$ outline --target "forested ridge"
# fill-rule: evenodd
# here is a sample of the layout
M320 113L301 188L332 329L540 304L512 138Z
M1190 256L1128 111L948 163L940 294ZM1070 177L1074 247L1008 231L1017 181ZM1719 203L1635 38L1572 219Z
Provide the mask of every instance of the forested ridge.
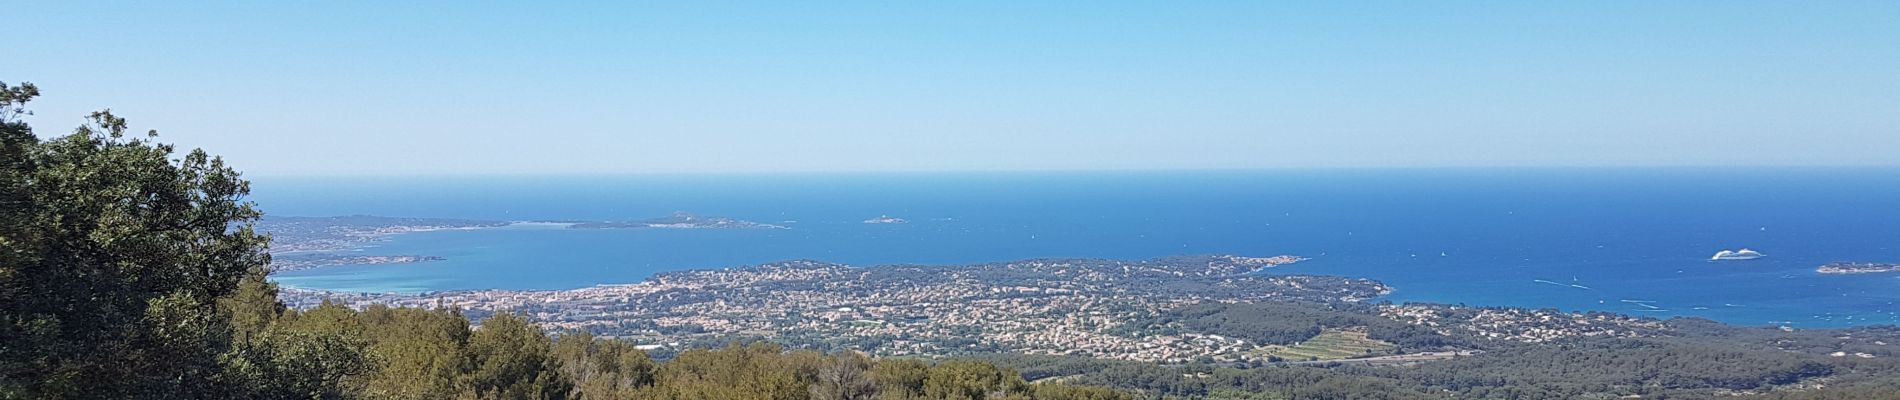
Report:
M1157 363L1011 354L970 355L945 359L872 357L847 349L805 350L758 341L649 354L631 343L578 332L546 332L522 315L504 312L486 316L476 325L458 309L370 306L358 309L328 303L307 309L287 308L267 278L269 238L251 228L262 213L245 200L250 185L219 158L158 143L155 132L133 133L124 119L103 110L71 133L42 139L21 118L38 87L0 83L0 399L917 399L1419 399L1674 398L1863 399L1900 398L1900 332L1890 327L1801 331L1737 327L1696 319L1650 320L1642 337L1575 337L1532 343L1498 340L1384 318L1370 304L1204 303L1127 323L1125 335L1145 335L1187 330L1290 346L1325 332L1347 330L1390 345L1390 352L1457 350L1471 353L1438 361L1371 366L1351 361L1292 363ZM1465 308L1444 313L1481 313L1493 310Z

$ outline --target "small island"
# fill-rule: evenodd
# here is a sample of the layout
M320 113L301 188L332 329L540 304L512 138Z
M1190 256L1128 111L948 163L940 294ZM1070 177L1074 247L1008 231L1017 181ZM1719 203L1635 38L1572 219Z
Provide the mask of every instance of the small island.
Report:
M1837 262L1824 265L1818 268L1817 272L1824 274L1854 274L1877 273L1900 272L1900 263L1873 263L1851 262Z
M908 222L907 220L886 215L880 215L879 217L865 220L862 223L869 224L903 224Z

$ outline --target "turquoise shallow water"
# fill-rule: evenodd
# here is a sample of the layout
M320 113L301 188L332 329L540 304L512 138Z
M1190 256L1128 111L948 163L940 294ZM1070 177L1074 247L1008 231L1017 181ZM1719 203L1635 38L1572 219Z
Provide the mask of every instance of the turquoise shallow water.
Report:
M397 265L347 266L279 274L277 280L293 286L343 290L414 291L499 288L552 289L637 281L655 272L807 258L857 264L984 262L1043 257L1145 258L1183 254L1301 255L1313 260L1269 272L1373 277L1398 287L1388 300L1585 309L1660 316L1695 315L1744 324L1791 322L1798 326L1900 324L1900 274L1833 276L1815 274L1814 268L1827 261L1900 261L1900 169L1544 169L1540 170L1327 170L1243 172L798 175L259 179L253 199L273 215L374 215L512 220L637 219L684 211L789 225L791 230L568 230L540 226L398 235L364 253L442 255L447 261ZM1707 262L1716 250L1748 246L1771 255L1752 262ZM868 225L859 221L884 214L907 218L909 225Z

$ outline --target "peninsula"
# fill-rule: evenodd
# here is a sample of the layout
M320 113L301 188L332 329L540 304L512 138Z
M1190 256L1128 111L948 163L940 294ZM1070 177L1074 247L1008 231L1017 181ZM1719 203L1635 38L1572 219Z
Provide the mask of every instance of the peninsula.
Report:
M274 272L292 271L344 265L370 265L412 263L447 260L443 257L433 256L401 255L385 256L355 255L306 254L290 254L273 256L271 267Z
M703 217L685 212L676 212L670 216L643 220L625 221L575 222L569 225L569 229L607 229L630 228L671 228L680 229L703 228L747 228L770 229L790 229L785 226L769 224L723 217Z
M317 217L288 217L272 216L261 219L255 229L272 237L271 250L273 254L308 252L330 252L361 249L393 235L417 232L490 228L505 226L511 222L456 219L386 217L362 215Z
M445 260L441 257L430 255L407 255L363 254L394 235L421 232L484 229L541 224L563 226L567 229L613 229L636 228L669 229L789 229L788 227L723 217L701 217L684 211L665 217L628 221L503 221L456 219L387 217L362 215L322 217L265 217L256 224L259 231L272 236L272 271L279 272L348 265L396 264Z

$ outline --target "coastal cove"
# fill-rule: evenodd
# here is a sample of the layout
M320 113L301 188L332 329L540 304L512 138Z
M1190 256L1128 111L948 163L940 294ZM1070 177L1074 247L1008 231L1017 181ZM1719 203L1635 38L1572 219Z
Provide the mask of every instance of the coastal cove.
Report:
M1887 170L1547 170L1508 173L1484 170L1205 172L1201 173L935 174L771 176L694 176L331 180L315 178L258 181L256 200L272 215L374 215L509 221L617 221L663 216L679 210L783 226L790 229L566 229L560 225L532 224L402 233L351 251L367 256L428 256L442 259L409 263L341 265L278 273L274 278L288 286L338 291L405 292L493 289L566 289L639 281L662 271L745 266L802 258L864 267L891 264L964 264L1055 257L1081 257L1131 260L1193 254L1294 255L1310 259L1260 273L1346 276L1375 279L1396 289L1381 300L1610 311L1640 316L1701 316L1743 325L1844 326L1900 323L1900 281L1893 274L1823 275L1814 268L1839 260L1900 260L1891 238L1900 236L1900 175ZM1710 252L1746 246L1771 255L1758 260L1709 262ZM905 224L865 224L880 215L906 219Z

